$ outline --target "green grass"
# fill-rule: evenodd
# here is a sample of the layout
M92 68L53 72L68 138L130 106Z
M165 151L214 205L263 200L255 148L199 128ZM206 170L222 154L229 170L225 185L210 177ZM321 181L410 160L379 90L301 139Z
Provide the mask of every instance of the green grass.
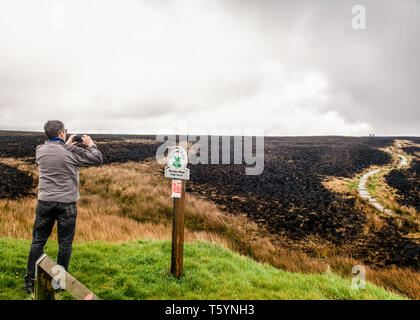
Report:
M361 175L359 176L355 179L351 180L347 183L347 189L350 191L348 192L352 192L356 190L357 190L357 186L358 186Z
M370 195L383 205L383 207L387 209L391 209L398 214L402 214L401 208L396 207L391 207L386 201L382 201L389 197L394 196L393 191L386 188L386 183L384 179L384 174L389 170L382 170L377 173L369 178L367 185L367 188Z
M170 273L171 241L140 240L121 243L87 242L75 243L69 272L90 289L102 299L400 299L403 298L366 282L366 289L352 289L350 279L345 279L330 273L313 275L286 272L265 264L258 263L251 259L241 256L218 245L202 242L186 243L184 249L184 275L179 279L175 279ZM30 242L25 240L5 238L0 238L0 299L31 299L30 295L25 294L22 288ZM55 260L57 252L57 244L51 241L47 243L45 252ZM66 299L70 297L65 293L61 298Z
M379 196L378 191L383 185L383 180L382 178L386 170L380 170L379 172L371 176L368 181L367 186L368 191L372 197L377 197Z

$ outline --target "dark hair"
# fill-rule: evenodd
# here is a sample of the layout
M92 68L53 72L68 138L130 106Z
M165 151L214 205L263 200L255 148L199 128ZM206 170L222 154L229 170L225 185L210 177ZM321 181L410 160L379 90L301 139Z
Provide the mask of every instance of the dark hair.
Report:
M49 139L58 137L60 131L64 131L64 123L58 120L50 120L45 123L44 128L45 133Z

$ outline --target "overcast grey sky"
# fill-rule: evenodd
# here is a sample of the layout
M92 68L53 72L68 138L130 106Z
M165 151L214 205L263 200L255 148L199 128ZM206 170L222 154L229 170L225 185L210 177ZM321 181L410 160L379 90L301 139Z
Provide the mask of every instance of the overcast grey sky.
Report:
M40 130L47 119L62 119L70 131L113 133L160 133L175 129L216 133L224 129L263 129L266 135L368 135L420 135L419 115L420 51L420 0L347 1L187 0L120 1L100 0L43 1L1 0L0 5L0 129ZM352 7L358 3L366 7L366 30L352 29Z

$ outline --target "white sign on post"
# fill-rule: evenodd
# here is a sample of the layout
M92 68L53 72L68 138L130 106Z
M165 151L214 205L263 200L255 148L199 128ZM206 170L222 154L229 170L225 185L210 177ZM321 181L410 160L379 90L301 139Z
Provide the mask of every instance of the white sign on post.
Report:
M188 159L186 151L180 146L177 146L170 149L168 155L167 161L168 165L165 169L164 177L168 178L185 180L189 180L189 169L186 167L188 163Z
M181 198L182 194L182 180L178 180L174 179L172 181L172 198Z

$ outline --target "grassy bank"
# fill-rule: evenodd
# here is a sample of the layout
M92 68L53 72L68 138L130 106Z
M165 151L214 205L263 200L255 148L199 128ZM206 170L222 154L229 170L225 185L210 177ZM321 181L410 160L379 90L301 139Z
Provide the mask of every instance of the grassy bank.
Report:
M184 276L178 280L169 273L170 263L171 245L169 241L139 240L120 243L88 242L75 244L69 272L103 299L402 299L397 295L393 294L366 282L366 289L352 289L350 279L345 279L330 273L312 275L286 272L239 255L218 245L199 241L186 244L184 252ZM23 279L30 242L26 240L0 238L0 299L30 299L29 295L25 294L22 289ZM57 252L57 246L55 242L47 242L46 253L55 259Z

